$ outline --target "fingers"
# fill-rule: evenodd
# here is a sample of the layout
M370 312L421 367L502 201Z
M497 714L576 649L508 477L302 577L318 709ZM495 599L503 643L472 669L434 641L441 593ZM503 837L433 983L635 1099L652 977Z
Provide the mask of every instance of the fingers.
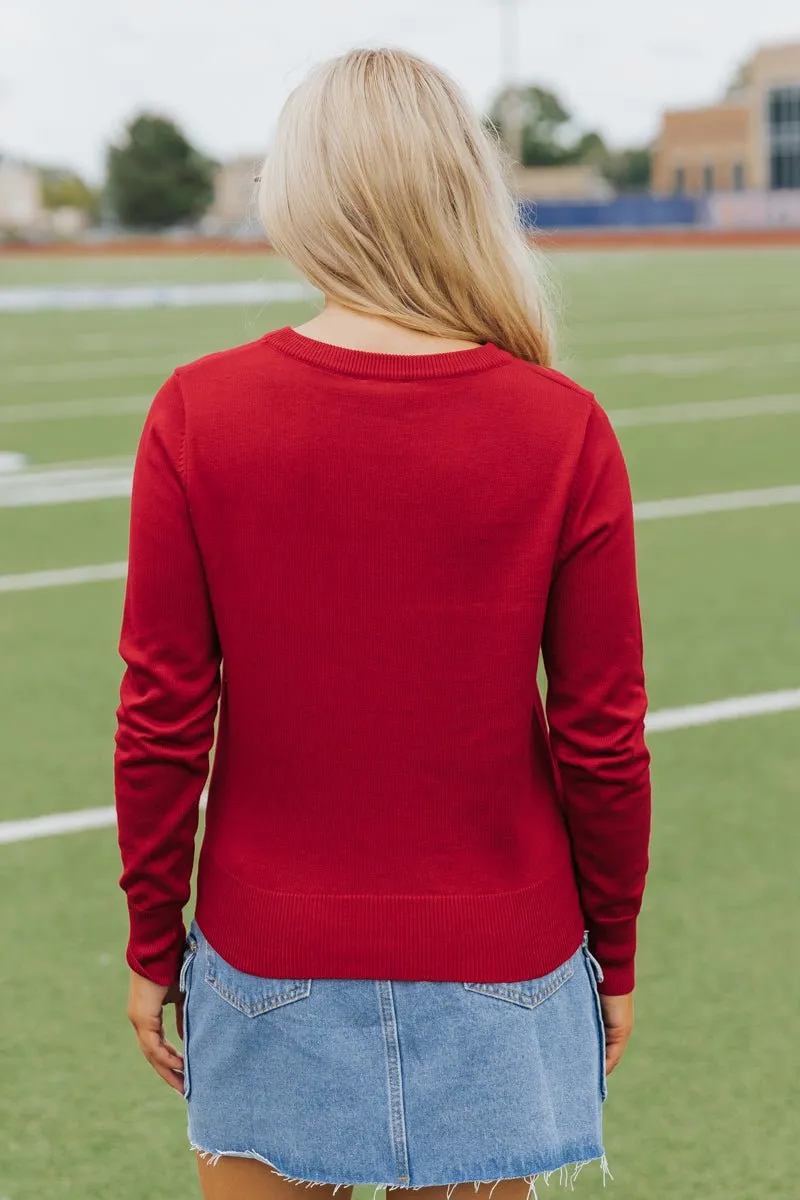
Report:
M163 1007L165 1003L175 1003L179 1037L183 1038L183 996L176 985L169 987L156 984L132 971L131 976L127 1015L135 1031L142 1053L157 1073L175 1090L184 1093L184 1059L174 1046L165 1039L163 1020Z
M606 1076L610 1075L618 1065L633 1029L634 1021L634 1006L632 992L624 995L614 996L604 994L600 996L606 1045Z
M626 1042L622 1041L608 1046L606 1052L606 1076L610 1075L619 1063L623 1054Z
M170 1043L152 1031L137 1031L140 1047L147 1060L160 1076L175 1089L183 1092L183 1058Z
M151 1019L137 1022L136 1015L128 1014L135 1031L141 1051L154 1070L173 1088L182 1093L184 1088L183 1079L184 1059L172 1044L165 1039L163 1029L160 1023L155 1028Z
M621 1027L606 1028L606 1076L610 1075L619 1063L632 1031L632 1023Z

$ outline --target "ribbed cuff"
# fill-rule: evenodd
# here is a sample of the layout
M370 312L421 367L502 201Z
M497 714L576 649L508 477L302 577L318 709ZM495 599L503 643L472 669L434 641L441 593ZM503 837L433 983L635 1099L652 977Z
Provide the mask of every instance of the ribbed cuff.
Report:
M597 986L600 993L606 995L624 995L633 991L635 984L635 956L637 940L637 917L628 917L620 920L589 924L589 948L600 964L604 978Z
M141 910L129 905L130 934L126 955L126 960L131 969L153 982L166 987L178 981L185 943L186 931L182 917L182 909L170 905L151 910Z
M604 995L626 995L634 990L635 982L635 973L633 961L629 966L620 966L603 968L604 974L603 980L598 985L598 991Z

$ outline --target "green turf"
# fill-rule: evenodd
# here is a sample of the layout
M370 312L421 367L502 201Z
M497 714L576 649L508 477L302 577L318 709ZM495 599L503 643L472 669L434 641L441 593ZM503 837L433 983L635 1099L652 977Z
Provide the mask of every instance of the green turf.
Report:
M793 939L800 713L652 735L655 794L652 866L641 927L636 1032L623 1064L611 1080L606 1116L607 1153L615 1179L604 1191L596 1167L583 1171L575 1190L588 1198L734 1200L794 1197L799 978ZM124 909L113 830L0 846L3 929L0 982L6 1017L0 1053L0 1200L172 1197L197 1195L180 1101L140 1062L125 1020ZM800 311L800 252L782 250L558 254L553 261L564 290L565 327L560 361L610 409L800 392L796 333ZM639 568L652 710L800 685L800 505L642 523L638 526ZM124 584L120 581L0 595L0 650L3 672L0 820L111 804L114 715L122 666L116 649ZM148 399L176 363L303 319L308 305L235 305L208 309L5 314L0 321L0 407L139 395L140 413L67 420L0 420L0 449L20 450L36 463L132 457ZM620 430L637 500L800 483L800 414ZM128 502L117 500L0 511L0 574L119 561L126 555ZM197 256L186 259L0 260L0 285L246 280L289 274L275 260Z
M220 256L211 252L178 256L120 256L106 255L79 257L18 256L14 255L0 256L0 287L63 285L101 286L230 281L250 281L254 279L291 279L297 277L293 268L286 262L266 253L256 252L251 255Z

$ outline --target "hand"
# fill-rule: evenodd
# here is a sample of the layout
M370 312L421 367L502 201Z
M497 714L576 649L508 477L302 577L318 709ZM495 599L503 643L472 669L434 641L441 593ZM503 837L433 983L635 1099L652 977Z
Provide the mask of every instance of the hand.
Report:
M168 987L154 983L135 972L131 971L127 1016L133 1026L142 1052L158 1074L173 1088L183 1094L184 1087L183 1076L184 1063L182 1055L166 1040L163 1021L163 1006L175 1003L177 1034L183 1040L183 996L176 984Z
M620 1060L634 1025L634 1009L633 992L624 995L614 996L601 994L600 997L606 1041L606 1076L610 1075Z

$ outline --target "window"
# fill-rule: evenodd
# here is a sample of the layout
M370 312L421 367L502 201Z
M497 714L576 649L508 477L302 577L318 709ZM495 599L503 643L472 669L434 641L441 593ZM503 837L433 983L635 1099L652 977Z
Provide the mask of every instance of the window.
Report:
M683 194L685 190L685 168L681 167L677 167L674 172L674 192L677 194Z
M770 185L771 189L800 188L800 85L775 88L770 92L768 106L770 161Z
M740 162L733 163L732 178L732 184L733 190L738 191L744 190L745 184L745 171L744 164Z
M713 165L704 165L702 175L703 183L703 190L707 193L713 192L714 188L714 180L715 174Z

